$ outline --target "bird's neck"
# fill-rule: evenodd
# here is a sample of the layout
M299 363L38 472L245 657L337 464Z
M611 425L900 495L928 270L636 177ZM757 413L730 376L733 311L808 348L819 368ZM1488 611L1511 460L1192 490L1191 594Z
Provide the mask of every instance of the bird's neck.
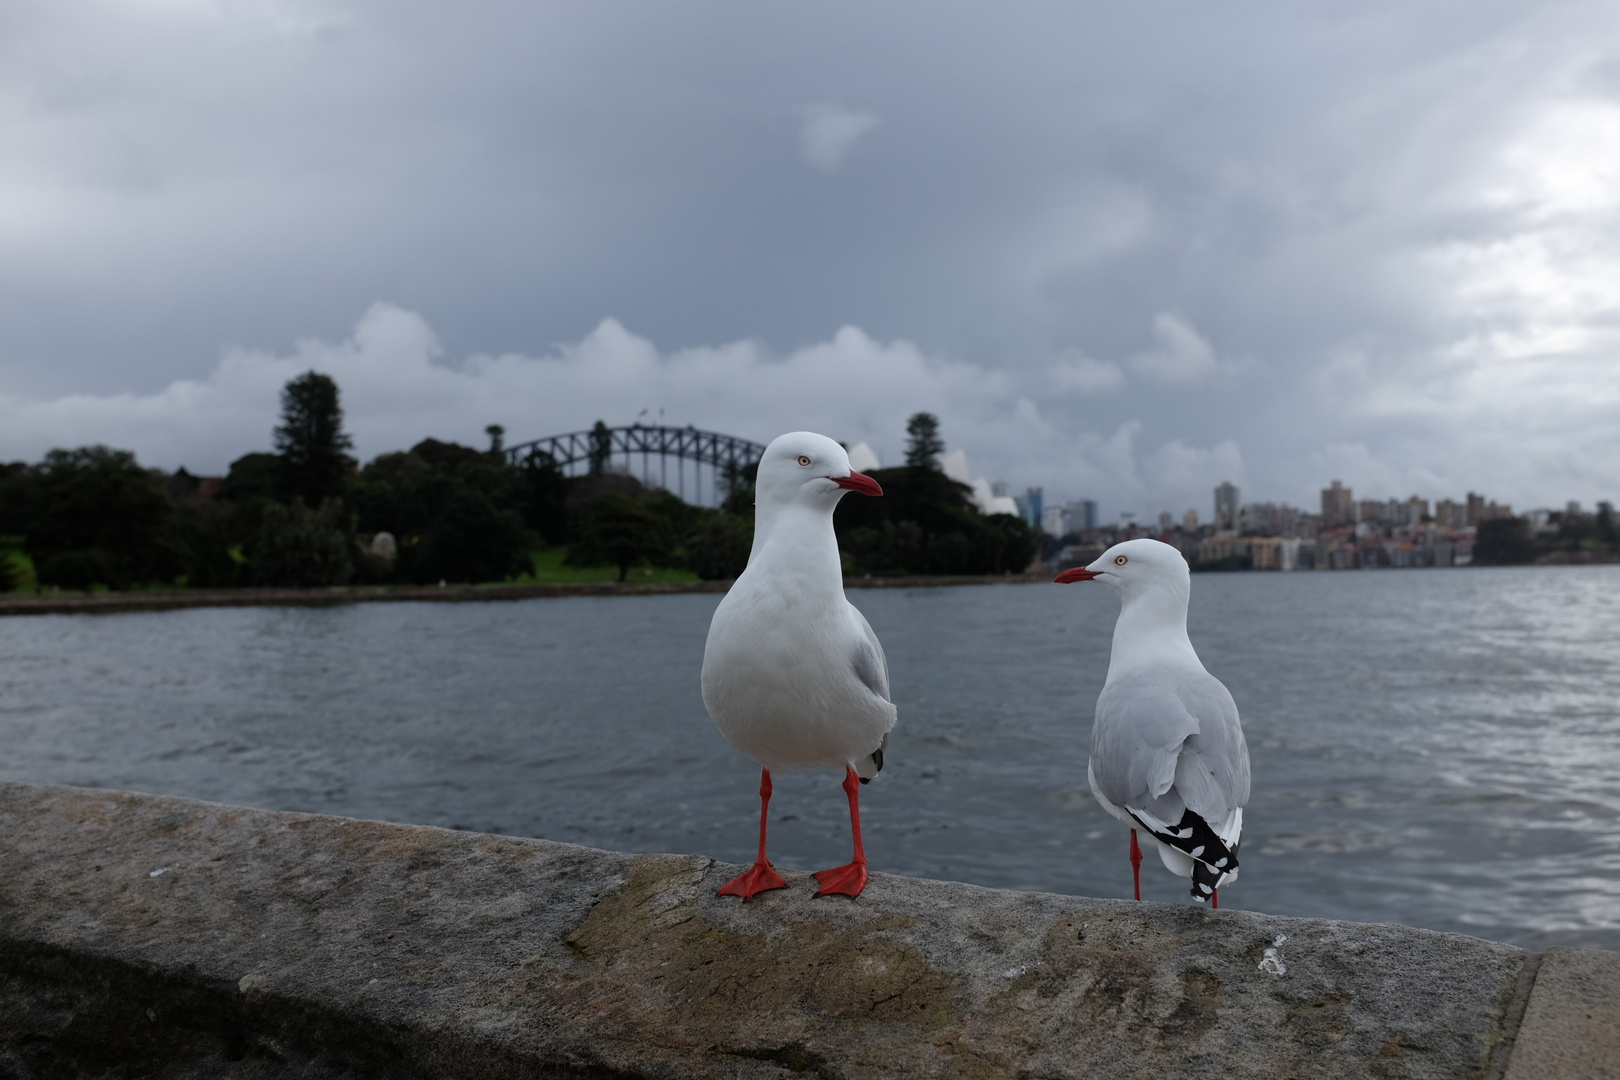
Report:
M1184 668L1203 669L1187 633L1188 589L1171 587L1153 590L1124 598L1114 632L1107 682L1145 669Z
M843 578L841 562L831 513L823 508L790 502L773 506L756 506L756 529L748 565L749 571L757 568L772 579L797 581L800 588L819 586L842 593Z

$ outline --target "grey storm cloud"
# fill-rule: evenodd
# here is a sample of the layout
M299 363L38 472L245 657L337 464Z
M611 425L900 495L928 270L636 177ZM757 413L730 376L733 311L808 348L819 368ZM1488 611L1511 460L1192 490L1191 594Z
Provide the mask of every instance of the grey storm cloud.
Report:
M1456 496L1471 488L1523 505L1620 495L1620 7L1604 3L1000 5L464 4L322 0L14 0L0 9L0 458L97 440L132 447L149 463L211 471L267 443L280 380L313 365L339 375L362 452L380 453L430 434L473 441L493 421L517 440L663 408L667 419L761 438L811 425L898 458L905 414L929 407L980 473L1139 513L1207 506L1212 485L1230 478L1250 497L1306 502L1334 476L1371 495Z

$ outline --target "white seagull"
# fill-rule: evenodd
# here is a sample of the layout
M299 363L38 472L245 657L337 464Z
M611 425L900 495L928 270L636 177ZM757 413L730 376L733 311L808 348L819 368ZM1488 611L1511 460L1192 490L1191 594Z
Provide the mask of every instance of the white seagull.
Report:
M1244 807L1250 795L1250 763L1236 705L1226 687L1203 667L1185 630L1191 584L1187 563L1174 547L1146 537L1116 544L1087 567L1067 570L1055 577L1058 583L1099 580L1120 598L1122 605L1115 629L1107 678L1096 707L1088 779L1095 798L1112 815L1131 829L1131 857L1136 898L1140 900L1140 852L1136 832L1144 831L1170 871L1192 879L1192 897L1218 907L1218 888L1236 879Z
M772 769L826 767L844 771L855 853L850 864L815 873L821 894L859 895L868 879L860 829L857 780L865 784L881 770L887 735L896 722L884 653L870 625L844 594L841 562L833 526L833 509L847 490L878 497L883 492L874 479L852 470L845 450L831 439L807 431L778 436L764 451L757 473L755 534L748 564L715 611L706 645L701 681L704 704L726 739L761 764L761 816L758 858L749 870L718 890L747 900L760 892L786 887L766 857L766 830Z

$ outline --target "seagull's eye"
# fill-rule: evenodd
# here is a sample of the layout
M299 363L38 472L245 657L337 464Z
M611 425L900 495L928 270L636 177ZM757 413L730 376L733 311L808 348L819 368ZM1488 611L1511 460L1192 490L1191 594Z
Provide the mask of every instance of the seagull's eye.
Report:
M797 459L798 466L807 467L812 464L812 459L806 455L799 455Z
M1119 566L1123 566L1127 564L1128 560L1127 556L1123 555L1116 556L1115 563Z

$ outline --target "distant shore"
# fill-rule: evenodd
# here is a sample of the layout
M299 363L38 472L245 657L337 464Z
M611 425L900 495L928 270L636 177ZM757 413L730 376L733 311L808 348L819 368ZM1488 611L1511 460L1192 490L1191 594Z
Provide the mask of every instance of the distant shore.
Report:
M727 592L730 580L678 582L594 582L413 586L391 585L306 588L160 589L99 593L57 592L0 594L0 616L58 614L107 614L175 610L189 608L275 606L318 607L381 602L483 602L583 596L635 596ZM845 577L845 588L905 588L1048 583L1055 572L996 575L884 576ZM1537 566L1614 564L1615 559L1556 555L1535 560Z
M725 593L731 581L697 581L676 583L614 582L424 586L353 586L299 589L295 588L185 589L92 593L60 592L0 594L0 615L105 614L175 610L189 608L263 606L321 607L374 602L482 602L582 596L638 596L693 593ZM957 576L857 577L845 579L846 588L900 588L1048 582L1051 575L1044 574Z

